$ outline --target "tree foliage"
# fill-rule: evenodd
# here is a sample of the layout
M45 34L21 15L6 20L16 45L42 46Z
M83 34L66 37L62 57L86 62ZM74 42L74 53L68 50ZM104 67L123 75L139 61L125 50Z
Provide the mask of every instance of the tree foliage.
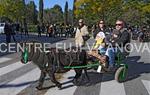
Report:
M37 23L37 17L38 13L36 9L36 5L35 5L34 1L30 1L30 3L26 5L26 12L27 10L26 14L26 18L28 23L35 24Z
M92 24L96 23L99 19L103 19L105 20L107 24L111 24L112 25L114 24L116 19L121 18L128 22L130 24L134 24L139 25L143 23L147 23L148 20L150 20L149 13L150 15L150 4L149 0L79 0L79 1L75 3L76 11L75 9L75 14L77 18L84 18L90 26L90 24Z
M24 11L25 7L23 1L24 0L0 0L0 17L6 17L12 20L13 21L22 21L24 17Z
M44 5L43 0L39 0L39 18L38 18L40 23L43 23L43 15Z
M44 23L50 23L51 24L56 23L60 23L64 22L63 17L63 13L62 9L59 5L55 5L53 8L47 9L44 10Z
M73 10L69 9L68 14L68 24L73 25L74 25L74 21Z
M64 20L65 25L68 24L68 2L66 1L65 7Z

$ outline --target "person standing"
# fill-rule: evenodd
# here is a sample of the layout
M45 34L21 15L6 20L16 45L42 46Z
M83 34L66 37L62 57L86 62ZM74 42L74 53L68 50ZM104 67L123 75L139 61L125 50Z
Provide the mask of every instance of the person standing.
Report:
M48 31L49 37L52 37L53 31L54 31L53 26L54 25L50 25Z
M41 37L41 28L39 24L37 25L38 37Z
M16 31L15 24L10 24L10 29L12 37L14 41L15 43L16 41L15 36L16 34L16 33L15 29Z
M11 42L11 31L10 24L6 22L4 29L4 30L6 37L6 42L9 43Z
M45 26L46 30L46 38L48 36L49 26L49 24L46 24L46 28Z
M42 23L41 28L41 32L44 33L45 31L45 27L44 23Z
M28 27L26 22L24 26L25 35L29 36L28 31Z
M143 42L144 40L144 33L146 32L146 28L144 27L142 27L141 30L138 35L138 40L139 42Z
M89 34L87 26L85 25L83 19L80 19L79 22L79 26L76 31L75 38L75 42L77 47L82 47L86 44L85 43L89 37Z
M132 40L133 35L133 31L132 27L128 27L128 32L130 35L130 40Z

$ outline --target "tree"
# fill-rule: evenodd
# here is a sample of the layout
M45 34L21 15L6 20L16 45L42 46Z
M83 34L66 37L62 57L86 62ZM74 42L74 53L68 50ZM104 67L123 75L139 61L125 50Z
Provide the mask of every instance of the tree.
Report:
M39 22L42 23L43 23L43 9L44 7L43 0L40 0L39 3Z
M139 0L135 0L131 1L133 0L129 0L125 2L124 7L124 14L122 15L124 20L130 24L131 25L140 25L143 20L143 14L141 9L142 9L144 3Z
M60 23L64 22L63 17L63 13L62 8L58 5L56 4L53 8L49 9L45 9L44 12L44 23L49 23L53 24L56 23Z
M72 24L73 25L74 24L73 19L74 19L73 14L73 10L69 9L68 14L68 24Z
M145 17L144 16L146 24L148 24L149 26L150 22L150 1L149 0L145 0L146 2L145 1L145 6L142 7L142 11Z
M43 22L46 23L50 24L52 22L51 9L44 9L43 16Z
M75 3L75 9L76 7L75 14L77 18L84 18L86 20L88 25L94 24L95 23L100 19L104 19L107 24L109 24L113 25L118 18L122 18L129 23L132 23L134 25L141 25L143 23L147 22L150 17L149 18L150 12L149 8L150 8L149 0L79 0L79 1Z
M1 7L0 12L0 17L6 17L12 20L13 21L18 21L16 22L20 21L21 22L23 20L24 16L24 7L25 9L24 5L23 0L0 0L0 9Z
M36 9L36 5L35 5L34 1L30 1L26 6L27 11L26 9L27 13L26 11L26 18L28 23L35 24L37 23L37 13L38 13Z
M64 20L64 24L67 25L68 23L68 2L66 1L65 7Z
M72 25L74 25L76 21L74 20L76 19L75 16L75 12L76 8L75 4L77 1L78 0L74 0L73 5L73 16L72 14L73 18Z

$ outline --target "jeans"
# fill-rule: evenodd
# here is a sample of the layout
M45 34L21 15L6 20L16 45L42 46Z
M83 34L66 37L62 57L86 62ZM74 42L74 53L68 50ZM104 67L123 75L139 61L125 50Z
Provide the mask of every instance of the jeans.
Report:
M120 51L116 48L106 48L108 49L101 47L98 48L100 54L105 55L109 57L109 61L108 59L109 63L110 68L111 67L114 67L115 63L115 57L117 53L118 52Z
M6 35L6 42L9 43L11 42L11 35Z
M98 49L100 54L103 55L105 55L107 49L104 47L100 46Z
M109 65L110 67L114 67L115 63L115 54L116 54L118 50L114 48L108 48L106 51L105 56L106 54L109 58Z

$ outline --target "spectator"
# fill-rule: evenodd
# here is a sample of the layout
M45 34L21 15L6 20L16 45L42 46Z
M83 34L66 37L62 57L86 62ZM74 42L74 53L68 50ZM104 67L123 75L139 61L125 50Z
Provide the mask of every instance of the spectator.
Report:
M53 25L50 25L48 31L49 37L52 37L53 31Z
M38 37L41 37L41 28L39 24L37 25Z
M48 36L49 24L47 24L46 27L46 38Z
M24 25L24 27L25 35L29 36L28 31L28 27L26 22Z
M13 38L14 42L16 42L15 36L16 34L16 33L15 29L16 31L15 24L10 24L10 28L11 34Z
M77 46L81 47L85 45L85 43L89 37L89 34L87 26L85 25L83 19L80 19L79 22L79 26L76 31L75 37L75 41L76 45Z
M16 25L16 31L19 32L20 26L18 22Z
M139 42L143 42L144 40L144 33L146 32L146 28L144 27L142 27L142 28L138 35L138 40Z
M10 24L6 22L6 24L4 30L6 37L6 42L9 43L11 42L11 31Z
M20 29L21 35L21 39L24 32L23 26L21 26Z
M45 33L43 32L45 32L45 27L44 22L41 27L41 32Z
M129 26L128 31L130 35L130 41L132 39L133 35L133 30L131 26L130 28Z

